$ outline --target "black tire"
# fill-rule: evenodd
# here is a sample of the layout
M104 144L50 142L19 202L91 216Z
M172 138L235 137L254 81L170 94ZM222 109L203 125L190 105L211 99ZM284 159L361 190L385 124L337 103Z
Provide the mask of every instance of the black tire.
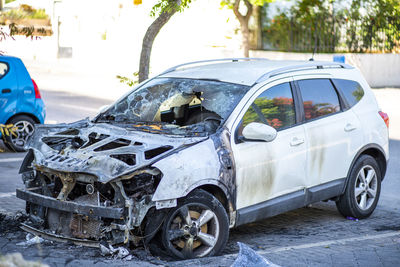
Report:
M357 160L352 168L348 181L347 181L345 193L340 197L336 204L338 211L345 217L352 217L362 219L369 217L372 214L376 207L379 199L381 188L381 172L377 162L374 158L368 155L362 155Z
M226 245L229 235L229 223L227 214L222 204L211 194L203 190L197 189L190 194L180 202L176 208L171 209L167 215L162 228L161 234L162 244L169 254L181 259L197 258L201 257L217 255L223 250ZM186 215L190 215L189 219Z
M18 137L11 136L5 136L5 145L12 151L18 152L22 152L26 151L24 147L28 139L33 133L35 129L35 123L33 119L28 116L24 115L18 115L10 120L8 123L17 126Z

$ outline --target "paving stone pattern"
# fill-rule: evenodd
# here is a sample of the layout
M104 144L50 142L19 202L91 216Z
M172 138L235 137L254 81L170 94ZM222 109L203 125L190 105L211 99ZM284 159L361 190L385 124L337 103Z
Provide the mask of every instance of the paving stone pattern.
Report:
M333 202L319 203L307 208L303 208L268 219L231 230L229 242L222 256L182 261L170 261L150 256L143 250L137 250L132 252L135 257L131 261L117 260L101 256L99 250L95 249L65 244L47 242L25 248L15 244L25 240L26 233L17 229L17 222L9 229L0 229L0 250L2 254L17 252L21 252L26 259L40 261L53 266L82 266L86 265L105 266L190 266L194 265L209 266L230 266L237 256L238 248L236 242L240 241L248 245L273 263L283 266L400 266L400 213L396 210L386 210L379 206L369 219L357 221L348 220L339 215ZM334 243L340 240L365 237L371 239ZM381 238L374 238L386 233L392 236ZM329 245L318 245L326 241L334 242ZM309 246L304 249L302 245Z

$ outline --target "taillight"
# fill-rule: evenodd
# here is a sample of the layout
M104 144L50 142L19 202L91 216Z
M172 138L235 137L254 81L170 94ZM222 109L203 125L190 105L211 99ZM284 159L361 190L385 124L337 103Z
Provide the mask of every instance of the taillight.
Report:
M32 79L32 82L34 86L35 96L36 99L40 99L41 97L39 89L35 81Z
M389 127L389 118L387 113L380 111L379 110L379 115L381 116L385 123L387 127L388 129Z

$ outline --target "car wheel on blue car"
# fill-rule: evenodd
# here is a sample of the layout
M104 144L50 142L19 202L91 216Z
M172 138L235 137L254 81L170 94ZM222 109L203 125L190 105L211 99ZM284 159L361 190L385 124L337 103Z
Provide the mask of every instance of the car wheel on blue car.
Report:
M16 135L11 134L11 135L5 137L6 141L5 143L8 148L13 151L17 152L21 152L25 151L24 146L25 146L27 142L29 137L34 133L35 127L35 123L31 117L24 115L19 115L10 120L10 124L13 124L16 128L16 132L15 130Z

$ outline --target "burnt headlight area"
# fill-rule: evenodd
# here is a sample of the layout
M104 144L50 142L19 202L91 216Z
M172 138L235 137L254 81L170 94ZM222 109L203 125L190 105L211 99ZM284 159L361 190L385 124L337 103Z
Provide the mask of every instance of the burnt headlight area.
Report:
M122 181L123 186L126 194L129 197L137 200L141 198L146 195L150 195L154 193L160 181L161 177L160 175L154 176L150 174L145 173L137 175L131 179L126 180Z

